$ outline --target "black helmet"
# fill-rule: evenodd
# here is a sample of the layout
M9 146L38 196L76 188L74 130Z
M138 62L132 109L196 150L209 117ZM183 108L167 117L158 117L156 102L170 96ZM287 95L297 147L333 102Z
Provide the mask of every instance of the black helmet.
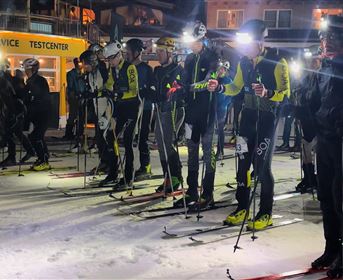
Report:
M329 33L334 34L339 37L338 38L342 40L343 38L343 18L342 16L332 15L327 15L322 18L321 19L321 24L319 32L319 36L322 38L326 36Z
M126 42L126 47L132 50L133 52L136 51L140 53L144 50L145 50L144 44L142 40L135 38L131 39Z
M263 41L265 37L269 36L268 35L268 31L266 27L265 22L262 20L254 19L248 21L241 26L238 34L249 34L252 40L259 41Z
M89 50L85 50L80 56L80 60L83 64L87 65L91 65L93 67L97 67L98 65L98 58L95 53Z

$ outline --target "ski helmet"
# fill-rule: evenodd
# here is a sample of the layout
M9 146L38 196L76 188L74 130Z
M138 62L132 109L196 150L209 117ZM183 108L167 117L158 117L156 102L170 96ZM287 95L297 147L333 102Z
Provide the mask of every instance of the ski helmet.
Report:
M25 70L28 69L32 69L33 71L37 71L39 68L39 61L37 59L33 58L28 58L23 61L22 65Z
M115 41L107 45L104 49L103 53L105 58L109 58L115 56L122 50L122 46L120 42L119 41Z
M139 39L135 38L131 39L126 42L126 47L133 51L133 52L137 51L137 52L141 53L145 48L143 41Z
M227 70L231 69L230 68L230 62L229 61L225 61L221 63L222 68L223 67Z
M268 35L268 31L265 24L263 20L253 19L254 20L250 20L243 24L239 30L240 31L236 33L237 37L237 40L242 43L249 43L252 41L263 41L265 37L269 36Z
M83 64L87 65L91 65L94 68L98 66L98 59L97 55L93 52L89 50L85 50L80 56L80 60Z
M88 50L92 51L93 53L97 54L103 51L103 47L100 45L96 43L92 44L88 47Z
M173 52L175 49L175 40L173 38L169 37L162 37L158 39L156 43L157 48L165 49L170 52Z
M203 39L204 39L207 32L206 26L201 22L200 21L196 21L187 25L183 33L185 42L199 41Z
M8 70L10 67L10 63L8 59L7 58L4 58L0 59L0 71L4 71L4 72Z

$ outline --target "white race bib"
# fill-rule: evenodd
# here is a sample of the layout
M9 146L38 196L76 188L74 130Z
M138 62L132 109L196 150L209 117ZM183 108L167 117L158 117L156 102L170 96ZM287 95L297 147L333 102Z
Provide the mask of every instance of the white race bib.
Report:
M238 154L242 154L248 152L248 147L247 142L244 137L238 136L236 138L236 153Z

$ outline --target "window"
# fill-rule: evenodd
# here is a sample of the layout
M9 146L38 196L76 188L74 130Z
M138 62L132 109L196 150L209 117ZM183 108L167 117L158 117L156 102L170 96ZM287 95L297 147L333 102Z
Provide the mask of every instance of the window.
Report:
M218 10L217 13L217 28L224 29L235 29L239 28L242 24L244 19L244 14L243 10Z
M320 27L320 22L321 18L325 15L338 15L342 16L343 14L343 9L314 9L312 13L313 22L313 26L315 29L319 29Z
M264 19L266 24L268 28L276 28L277 26L277 12L276 10L274 11L265 11L265 14Z
M268 28L290 28L291 26L291 10L265 10L264 15L264 19Z

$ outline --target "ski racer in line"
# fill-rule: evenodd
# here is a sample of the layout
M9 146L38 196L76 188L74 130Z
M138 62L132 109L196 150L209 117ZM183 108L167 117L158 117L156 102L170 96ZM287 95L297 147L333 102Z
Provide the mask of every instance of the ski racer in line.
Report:
M271 164L273 152L275 128L277 124L277 111L278 103L282 101L285 96L289 96L290 92L289 76L287 62L272 50L267 50L264 46L264 39L267 35L267 30L263 20L251 20L242 25L237 35L240 49L244 56L239 62L234 80L231 84L220 85L217 80L209 80L208 90L222 92L227 95L235 96L244 88L244 106L241 117L239 133L236 144L236 151L239 157L237 177L238 185L236 196L238 203L237 209L224 220L224 224L237 225L242 223L249 209L249 202L251 183L251 175L249 169L253 162L255 175L261 182L261 191L260 210L254 218L248 220L248 229L261 230L273 224L272 217L272 212L274 188L274 182L271 170Z

